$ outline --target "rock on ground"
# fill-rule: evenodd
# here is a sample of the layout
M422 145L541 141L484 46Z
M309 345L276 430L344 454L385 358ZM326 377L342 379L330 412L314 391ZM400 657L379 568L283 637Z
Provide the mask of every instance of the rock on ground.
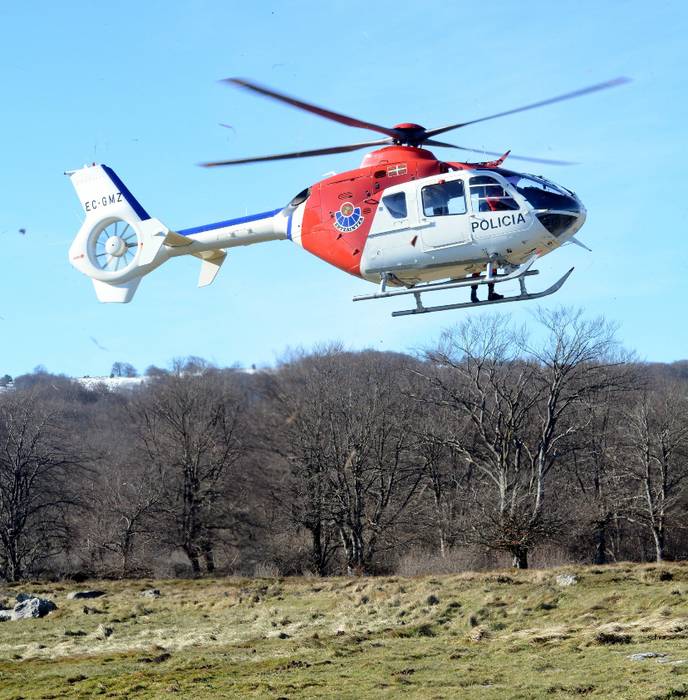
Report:
M94 636L99 639L103 640L111 636L114 632L113 628L100 624L96 630Z
M67 595L67 599L71 600L84 599L91 599L100 597L106 594L105 591L97 590L89 590L85 591L75 591L71 592Z
M666 653L652 652L642 652L638 653L635 653L628 656L629 660L640 661L652 658L661 658L666 657Z
M161 596L160 590L158 589L147 589L141 592L141 596L146 597L153 598L157 598Z
M575 575L571 574L561 574L556 577L556 582L558 586L565 587L573 585L578 584L578 579Z
M12 613L12 620L35 618L43 617L58 607L52 601L34 597L16 604Z

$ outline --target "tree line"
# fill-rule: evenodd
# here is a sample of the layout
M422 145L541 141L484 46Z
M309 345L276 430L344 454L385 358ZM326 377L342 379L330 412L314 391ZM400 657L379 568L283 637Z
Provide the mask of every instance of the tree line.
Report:
M15 378L13 390L0 394L0 577L12 581L31 576L172 576L223 573L313 574L442 571L510 565L520 568L566 562L657 561L688 557L688 361L665 365L639 362L617 343L614 325L569 309L539 312L529 329L515 326L506 315L472 317L446 330L437 341L415 354L348 350L337 344L288 354L273 368L251 373L213 366L196 357L173 362L169 369L149 368L147 382L124 391L92 387L42 371Z

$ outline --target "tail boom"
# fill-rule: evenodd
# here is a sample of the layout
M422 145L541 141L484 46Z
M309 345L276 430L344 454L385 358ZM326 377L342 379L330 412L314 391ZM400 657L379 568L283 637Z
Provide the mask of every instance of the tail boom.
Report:
M110 167L95 164L68 173L85 212L85 219L70 248L69 255L70 263L78 270L92 279L98 299L103 302L127 302L131 300L141 278L170 258L182 255L193 255L201 260L199 286L206 286L212 282L227 256L223 249L288 238L293 210L284 208L177 231L171 230L160 221L150 216Z

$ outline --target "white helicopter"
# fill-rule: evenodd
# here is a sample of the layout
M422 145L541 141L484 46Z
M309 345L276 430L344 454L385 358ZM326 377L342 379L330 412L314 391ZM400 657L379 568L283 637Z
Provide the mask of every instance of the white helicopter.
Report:
M329 177L303 190L287 205L267 212L175 231L150 216L109 166L94 164L68 173L87 216L68 252L71 265L92 279L98 299L103 302L130 302L142 277L170 258L190 254L202 261L198 286L210 285L225 259L228 248L287 238L339 269L380 285L376 293L354 297L355 301L413 294L416 306L391 314L397 316L531 299L553 294L563 285L573 268L546 290L530 294L524 285L535 261L568 241L584 246L574 237L585 221L587 211L575 193L538 176L514 172L501 167L509 152L492 161L477 163L441 161L423 146L447 147L468 151L474 150L435 140L437 135L475 123L542 106L626 83L628 78L619 78L483 118L429 130L416 124L404 123L388 128L326 110L244 80L229 79L232 84L347 125L375 131L386 137L375 141L302 152L203 163L211 167L347 152L372 146L382 146L365 155L360 168ZM420 295L470 286L471 301L425 307ZM508 298L496 292L495 285L518 279L521 292ZM479 300L477 290L482 284L488 287L487 299ZM511 156L515 159L558 164L563 162Z

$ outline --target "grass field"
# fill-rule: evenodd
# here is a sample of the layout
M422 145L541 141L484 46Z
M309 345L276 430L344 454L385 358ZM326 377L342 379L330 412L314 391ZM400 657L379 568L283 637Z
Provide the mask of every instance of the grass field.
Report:
M59 608L44 619L0 622L0 698L74 698L95 696L130 698L184 697L359 698L558 698L584 696L598 698L688 698L688 565L669 564L661 567L632 565L419 577L177 580L37 584L0 587L0 597L8 603L19 590L51 598ZM107 595L94 600L66 600L68 591L100 587ZM557 575L575 573L579 582L569 586L558 585ZM637 652L656 652L665 656L636 661L628 657ZM160 588L160 598L142 598L142 589Z

